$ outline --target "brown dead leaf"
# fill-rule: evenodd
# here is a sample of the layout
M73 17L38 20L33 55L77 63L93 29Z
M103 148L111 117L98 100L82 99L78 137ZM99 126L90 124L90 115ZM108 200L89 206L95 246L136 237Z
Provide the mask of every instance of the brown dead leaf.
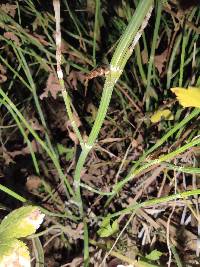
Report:
M62 54L70 53L69 52L69 47L68 43L63 40L62 39L61 46L61 50Z
M28 146L25 147L20 150L16 150L11 152L7 150L4 147L4 151L3 154L4 152L3 158L4 156L5 164L7 164L7 166L10 162L14 162L13 160L16 156L21 155L25 155L30 154L30 150ZM31 143L33 152L41 153L39 152L41 152L36 142L36 141L33 140Z
M70 139L76 144L78 144L79 141L75 133L69 130L68 132L69 136Z
M41 186L41 181L40 177L33 175L31 175L27 177L27 179L26 186L27 190L31 192L31 191L36 190Z
M73 118L78 128L82 125L81 121L77 113L74 112L73 114Z
M9 3L0 5L0 9L4 11L5 13L10 15L10 16L14 18L16 13L17 5L7 4Z
M85 82L86 76L81 72L73 70L69 73L69 77L68 75L67 80L69 84L73 89L77 90L77 85L79 80L83 85Z
M46 36L42 35L36 33L33 33L32 36L39 41L42 45L47 46L49 46L49 41L48 43L45 39L45 37Z
M5 165L9 165L10 163L14 163L14 161L7 151L5 150L3 150L3 156L2 154L5 164Z
M83 262L83 258L81 257L78 257L74 258L71 262L64 265L64 266L68 267L66 266L71 267L81 267Z
M68 120L65 122L65 126L68 131L69 136L72 141L76 144L78 144L79 141L76 135L72 129L72 126L70 120ZM82 125L81 121L78 115L74 113L73 114L73 118L75 123L78 128Z
M102 175L98 175L98 176L92 174L86 173L86 172L85 168L83 173L81 173L81 180L87 184L88 185L93 186L95 184L96 187L97 185L100 189L100 186L102 189L103 185L102 181L103 177L103 173Z
M14 41L19 47L21 44L19 38L12 32L6 32L3 34L6 39Z
M75 123L78 128L82 125L81 121L77 113L75 112L73 112L73 119ZM67 120L65 126L68 130L69 127L72 127L70 120Z
M137 148L138 144L137 140L135 139L133 139L131 143L132 146L134 150L134 148Z
M7 76L0 74L0 84L5 82L7 80Z
M141 52L142 62L143 64L147 64L148 60L148 55L146 50L145 49Z
M75 240L80 239L82 238L84 226L83 223L79 223L76 229L71 229L73 228L69 225L65 226L64 231L67 235L69 235L70 238Z
M36 141L34 139L31 143L32 148L33 152L37 153L41 153L42 152L40 147L38 145ZM23 155L30 154L30 151L28 146L26 146L26 147L22 149Z
M0 73L3 74L7 74L5 73L7 72L5 68L1 63L0 65Z
M29 122L33 130L40 131L40 132L45 133L44 127L41 125L37 119L38 118L33 117L35 118L29 119Z
M154 59L155 66L157 69L160 75L162 73L165 63L167 59L168 52L168 48L166 48L162 54L158 55L155 56Z
M55 99L57 98L57 94L61 91L61 87L59 83L58 78L52 73L50 73L48 78L47 81L46 86L43 93L40 96L41 101L43 98L47 98L49 93L50 93L51 96Z

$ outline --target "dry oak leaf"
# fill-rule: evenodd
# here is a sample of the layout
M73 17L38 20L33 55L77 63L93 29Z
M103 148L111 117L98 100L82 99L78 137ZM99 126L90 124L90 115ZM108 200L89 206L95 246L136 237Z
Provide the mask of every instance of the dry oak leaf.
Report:
M76 91L77 89L77 85L79 80L83 85L85 82L86 77L82 72L78 71L72 70L69 74L67 78L68 83L72 86L71 87L75 89Z
M12 32L6 32L3 34L6 39L14 41L19 47L21 44L19 38Z
M166 48L163 53L159 54L161 55L156 55L154 58L155 67L156 67L160 75L162 73L164 66L165 63L167 59L168 52L168 48Z
M45 129L44 128L39 122L37 118L33 117L33 118L29 120L29 122L33 130L38 131L39 131L44 134L45 133Z
M28 145L20 150L15 150L11 152L7 150L4 149L3 155L4 161L5 159L5 163L7 166L10 162L14 162L13 160L16 156L21 155L26 156L24 155L30 154L30 150L28 146ZM41 150L39 146L38 146L36 141L34 139L31 143L32 151L36 153L41 153Z
M14 163L14 161L7 151L3 150L3 155L2 155L5 162L5 165L9 165L10 163Z
M29 192L35 190L37 190L41 185L41 180L39 176L33 175L31 175L27 177L26 186L26 187Z
M46 86L43 93L40 96L41 101L43 98L47 98L49 93L50 93L51 96L55 99L57 98L57 94L61 91L61 87L58 80L57 76L56 76L52 73L50 73L48 78L47 81Z

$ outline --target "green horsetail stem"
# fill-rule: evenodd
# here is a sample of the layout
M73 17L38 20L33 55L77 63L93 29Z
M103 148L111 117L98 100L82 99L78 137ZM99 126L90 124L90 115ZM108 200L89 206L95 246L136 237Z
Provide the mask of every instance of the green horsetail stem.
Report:
M131 54L133 47L131 47L132 42L136 40L138 41L140 36L137 35L145 20L149 19L154 0L142 0L138 5L132 18L125 31L121 37L118 45L115 51L110 64L110 70L109 74L107 74L100 103L100 104L96 118L87 142L86 144L81 144L82 150L76 166L74 177L74 184L76 195L75 201L79 208L81 216L83 216L83 209L80 189L80 185L81 173L86 160L87 156L89 152L93 147L96 140L98 136L106 115L109 105L114 87L117 81L121 75L124 67Z

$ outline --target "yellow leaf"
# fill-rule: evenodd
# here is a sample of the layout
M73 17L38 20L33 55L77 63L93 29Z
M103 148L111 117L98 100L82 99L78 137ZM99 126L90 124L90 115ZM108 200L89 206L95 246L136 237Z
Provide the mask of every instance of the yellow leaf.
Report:
M16 239L10 239L6 240L1 240L0 249L0 266L3 267L15 267L13 266L22 267L31 267L30 258L29 252L27 246L23 242Z
M183 88L179 87L174 87L176 88L171 88L171 91L176 94L178 100L180 104L184 107L195 107L200 108L200 88L194 87L188 87L188 89Z
M154 113L151 117L150 119L152 123L156 123L160 121L161 121L162 117L163 118L166 120L173 120L174 118L174 117L170 110L168 109L164 109L166 110L159 110Z

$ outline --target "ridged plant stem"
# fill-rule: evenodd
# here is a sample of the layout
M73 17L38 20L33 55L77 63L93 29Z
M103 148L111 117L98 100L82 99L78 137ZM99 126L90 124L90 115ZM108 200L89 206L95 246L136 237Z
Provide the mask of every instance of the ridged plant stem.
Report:
M131 47L133 40L137 42L140 36L137 36L139 29L144 22L145 18L149 13L151 9L152 11L153 0L141 0L133 16L124 33L121 37L119 43L113 56L110 65L110 71L106 78L106 79L100 104L96 118L92 129L87 142L82 146L82 150L75 170L74 181L76 196L75 202L79 207L80 213L83 217L83 208L81 196L80 187L81 173L86 160L88 154L93 147L96 140L98 136L106 115L109 105L114 87L117 81L122 73L124 67L127 61L131 55L133 47Z

